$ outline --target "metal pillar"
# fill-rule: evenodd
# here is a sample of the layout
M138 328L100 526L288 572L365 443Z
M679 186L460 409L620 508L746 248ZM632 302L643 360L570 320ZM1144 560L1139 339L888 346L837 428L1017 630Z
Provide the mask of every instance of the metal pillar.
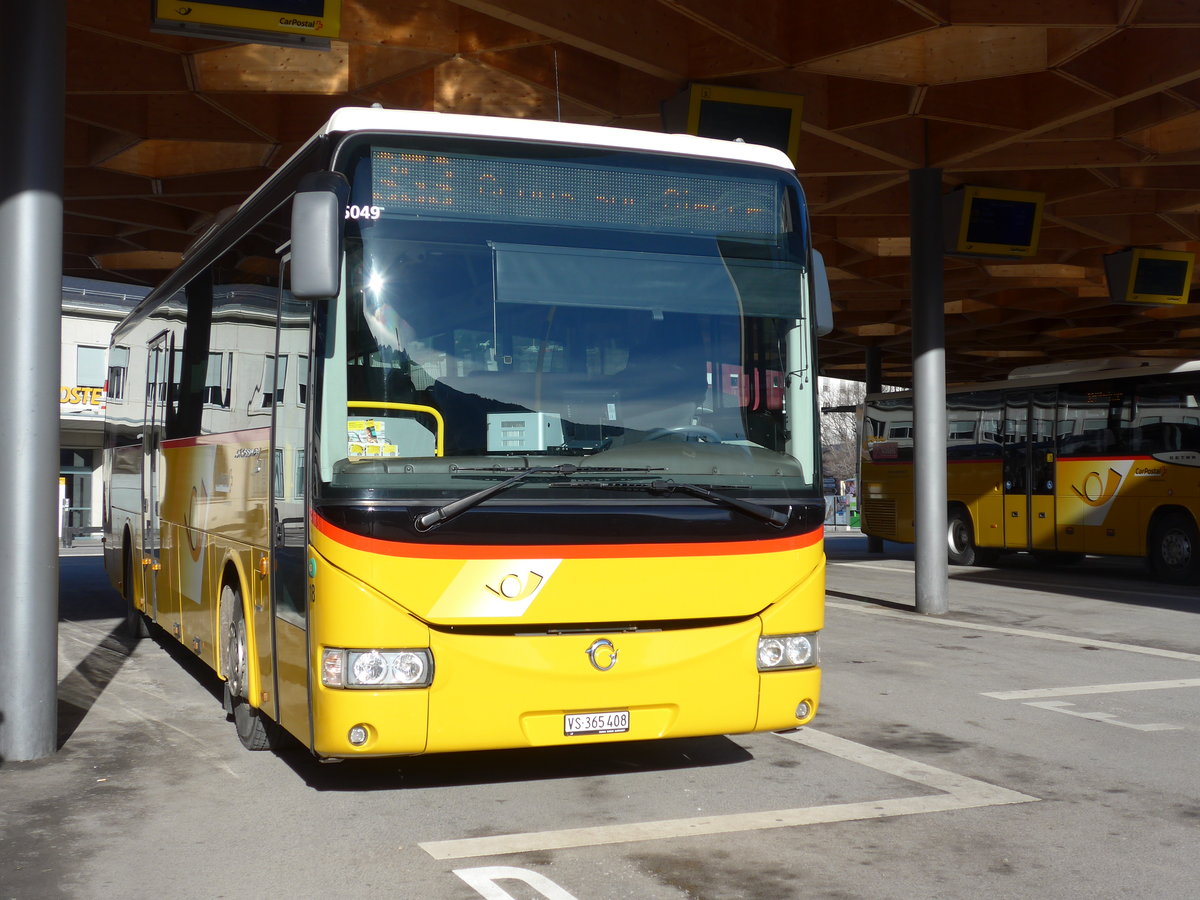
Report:
M912 343L914 398L914 490L916 610L922 614L941 615L948 611L947 584L947 503L943 262L941 169L927 168L909 172L912 293Z
M0 420L3 424L4 453L0 458L0 507L6 520L0 531L0 558L6 562L5 582L0 594L0 761L38 759L55 753L57 721L58 517L59 421L57 397L60 385L62 216L65 0L40 0L32 3L4 3L6 32L11 36L0 59L0 86L10 123L7 138L0 142L0 385Z
M868 395L882 391L882 355L879 347L868 347L865 352L865 390ZM877 536L867 536L867 550L871 553L883 553L883 539ZM863 497L863 485L858 485L859 497Z

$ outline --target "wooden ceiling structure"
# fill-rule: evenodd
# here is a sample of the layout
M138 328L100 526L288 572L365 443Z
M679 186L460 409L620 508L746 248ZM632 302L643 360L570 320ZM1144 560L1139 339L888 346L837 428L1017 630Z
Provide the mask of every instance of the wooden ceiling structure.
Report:
M913 168L940 167L946 191L963 184L1042 191L1047 197L1038 255L1024 260L945 259L945 312L948 381L999 377L1015 365L1098 356L1192 357L1200 344L1200 292L1184 307L1133 307L1109 302L1102 255L1131 246L1200 251L1200 1L1188 0L634 0L343 0L341 37L324 52L151 33L146 0L68 1L64 274L153 285L220 210L243 199L340 105L367 105L552 119L661 131L660 104L695 82L802 94L805 112L797 166L811 206L815 242L829 264L836 330L821 343L824 374L862 380L866 347L880 348L885 382L907 384L911 379L908 175Z

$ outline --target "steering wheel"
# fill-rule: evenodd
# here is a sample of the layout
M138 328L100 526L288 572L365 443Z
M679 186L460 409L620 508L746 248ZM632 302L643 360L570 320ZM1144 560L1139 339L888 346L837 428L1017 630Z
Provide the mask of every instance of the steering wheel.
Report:
M684 441L690 441L716 443L721 443L721 438L718 432L710 428L696 425L687 425L667 428L663 427L652 429L642 440L647 441L659 440L665 437L671 437L680 438Z

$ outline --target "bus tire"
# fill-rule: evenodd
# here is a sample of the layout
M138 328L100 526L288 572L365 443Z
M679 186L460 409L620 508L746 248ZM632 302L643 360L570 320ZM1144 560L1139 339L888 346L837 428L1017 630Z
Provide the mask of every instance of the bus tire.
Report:
M125 605L125 628L127 635L136 641L149 636L149 624L145 615L135 606L133 580L133 560L128 538L125 539L122 555L123 577L122 589Z
M254 751L271 749L276 745L277 727L267 716L249 702L249 657L247 632L241 598L233 587L226 583L221 591L221 606L230 610L226 637L225 708L232 719L239 739L246 749Z
M1153 518L1149 532L1147 554L1152 572L1161 581L1178 584L1195 584L1200 576L1200 534L1193 519L1185 513L1178 511L1169 511Z
M947 561L953 565L972 566L981 562L979 551L975 543L973 527L969 513L960 506L950 509L948 517L947 542L948 546Z

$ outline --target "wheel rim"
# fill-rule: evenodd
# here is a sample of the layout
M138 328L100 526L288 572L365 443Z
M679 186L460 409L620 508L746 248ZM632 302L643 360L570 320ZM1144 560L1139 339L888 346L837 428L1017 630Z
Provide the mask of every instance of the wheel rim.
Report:
M246 694L245 690L247 669L246 662L246 635L244 621L239 617L231 624L228 645L228 649L230 664L230 670L227 675L231 694L236 698L244 698Z
M1188 534L1179 528L1172 528L1163 534L1160 543L1160 558L1167 567L1178 570L1185 568L1189 565L1192 559L1193 549L1191 540Z
M950 523L949 532L949 543L951 551L955 553L961 553L965 550L968 540L967 530L965 524L960 520L955 520Z

